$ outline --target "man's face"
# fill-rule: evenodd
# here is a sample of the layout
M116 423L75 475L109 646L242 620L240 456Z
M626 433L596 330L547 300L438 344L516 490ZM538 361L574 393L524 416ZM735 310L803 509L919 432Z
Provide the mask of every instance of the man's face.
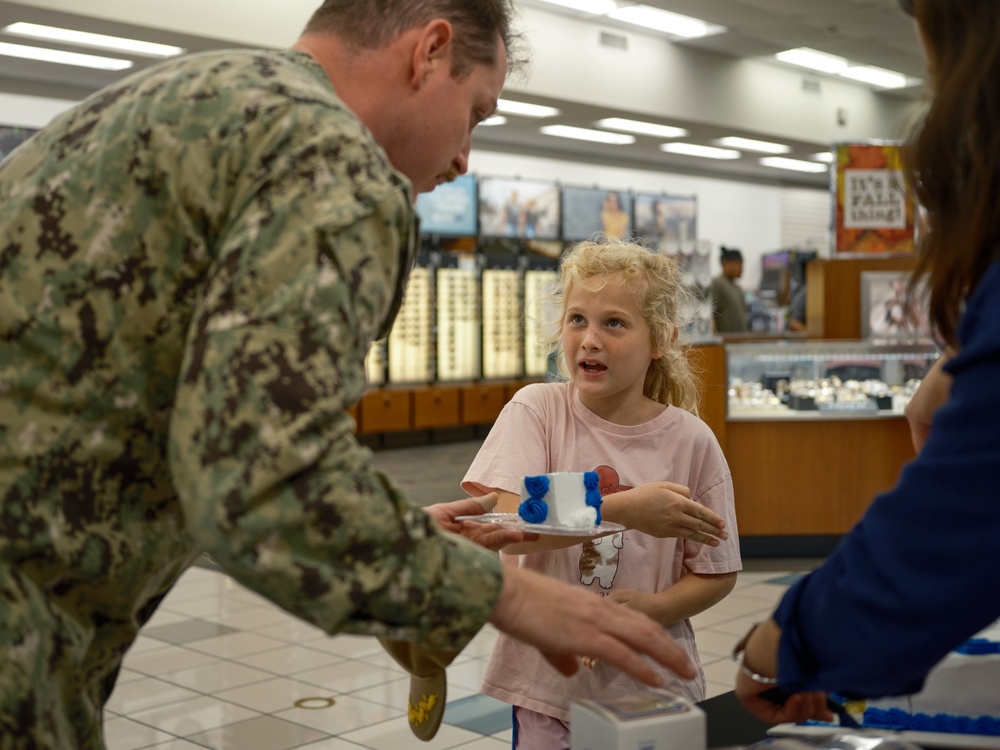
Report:
M722 263L723 272L728 278L733 279L739 278L742 276L743 264L743 260L730 260Z
M458 79L451 75L450 64L437 67L420 92L417 112L411 121L402 124L403 137L387 149L394 166L410 178L416 192L429 192L438 185L467 171L473 128L494 112L505 80L507 67L506 51L498 36L497 64L492 67L477 63L465 77Z

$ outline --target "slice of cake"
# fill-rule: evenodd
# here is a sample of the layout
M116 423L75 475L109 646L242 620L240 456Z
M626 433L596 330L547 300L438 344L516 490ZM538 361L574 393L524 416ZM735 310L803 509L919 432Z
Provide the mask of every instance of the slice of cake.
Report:
M856 708L864 710L860 721L866 727L898 730L1000 736L1000 622L996 622L952 652L929 672L922 690L917 694L865 701Z
M577 529L588 529L601 524L601 506L602 500L599 487L599 475L595 472L559 472L525 477L522 481L521 492L521 502L518 511L519 516L528 523L549 525Z

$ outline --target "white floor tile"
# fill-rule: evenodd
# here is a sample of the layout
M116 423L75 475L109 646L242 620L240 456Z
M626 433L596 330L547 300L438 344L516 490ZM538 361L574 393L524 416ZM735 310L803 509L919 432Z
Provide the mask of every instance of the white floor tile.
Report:
M302 620L291 616L274 607L273 614L281 616L259 625L235 626L245 630L251 630L262 635L297 644L303 644L309 641L328 637L321 629Z
M776 605L784 595L788 587L783 585L769 584L764 583L746 587L739 590L740 597L758 599L767 602L772 605Z
M137 721L174 736L185 737L257 716L256 712L206 696L202 696L157 708L134 712L131 717Z
M328 735L272 716L261 716L201 733L190 737L191 741L222 750L290 750L304 746L319 739L323 739Z
M469 743L457 746L457 750L500 750L500 748L510 748L510 742L505 743L492 737L484 737Z
M209 638L202 639L186 644L192 650L212 655L218 658L236 658L273 649L285 645L285 642L250 632L240 632Z
M276 606L240 606L239 608L223 611L211 617L212 621L240 630L247 631L261 632L261 629L282 623L289 619L288 615Z
M729 692L733 690L733 684L727 684L717 683L710 681L706 681L706 699L712 698Z
M289 644L280 648L240 657L240 663L281 676L293 675L299 672L334 665L345 660L341 657L309 648Z
M398 709L357 699L352 696L336 696L334 705L327 708L314 709L292 708L272 713L273 716L334 735L343 736L353 731L383 723L401 717L407 733L410 733L405 716L405 703ZM351 740L366 747L367 743L359 738Z
M212 694L229 689L266 681L273 678L271 673L229 661L220 661L215 663L195 668L170 672L161 675L160 679L201 693Z
M104 708L114 713L127 716L141 710L163 706L183 700L198 697L198 693L173 684L149 677L142 677L137 680L124 683L118 681L110 698Z
M728 657L731 653L739 637L731 634L708 630L695 630L695 636L699 652L704 661L709 656L719 656Z
M735 682L738 667L736 662L727 658L718 660L703 667L707 681L729 685L731 690Z
M315 685L279 677L250 685L219 691L216 697L259 712L268 714L294 708L296 701L313 698L335 701L340 698L340 694L332 691L325 691Z
M205 745L195 744L183 739L178 738L162 743L158 743L143 749L145 750L205 750Z
M487 662L482 660L475 659L452 665L446 668L447 678L449 686L463 687L471 690L480 691L482 680L486 670Z
M709 611L716 612L728 612L734 615L758 615L762 618L770 614L773 607L770 603L759 598L749 597L745 597L738 593L733 593L717 604L712 607Z
M377 669L363 663L354 661L344 661L333 665L300 672L295 675L295 680L316 685L327 690L342 693L350 693L355 691L391 681L399 678L401 672L396 670Z
M423 742L413 736L405 716L392 720L344 734L344 738L374 750L406 750L420 748L427 750L447 750L483 738L479 734L443 723L436 736L428 742Z
M356 659L366 655L381 653L385 652L375 637L366 636L344 635L330 636L325 635L319 639L307 641L303 645L350 659Z
M171 735L124 717L105 719L103 726L106 750L134 750L147 747L155 743L171 740Z
M134 656L127 654L122 665L132 671L147 675L157 676L167 672L196 667L217 662L216 657L205 653L195 652L183 647L173 646L162 649Z

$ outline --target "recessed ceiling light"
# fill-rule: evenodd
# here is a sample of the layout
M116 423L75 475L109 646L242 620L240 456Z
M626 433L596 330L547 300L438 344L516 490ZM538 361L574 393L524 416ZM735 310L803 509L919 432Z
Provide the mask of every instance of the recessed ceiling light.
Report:
M128 52L155 57L169 57L185 53L185 49L179 47L99 34L22 22L18 22L2 28L2 32L37 39L63 42L76 45Z
M832 151L823 151L811 155L811 158L817 161L828 163L832 163L834 160L834 155Z
M906 76L893 71L872 66L855 66L842 71L839 75L887 89L903 88L909 85Z
M25 59L106 70L124 70L133 66L133 62L129 60L96 56L43 48L0 42L0 55Z
M478 123L482 127L499 126L507 123L507 118L500 115L494 115Z
M797 48L777 53L775 57L780 61L826 73L838 73L846 69L850 63L844 58L808 48Z
M602 119L594 123L600 127L662 138L673 138L687 135L688 131L682 128L615 117Z
M717 143L722 146L766 153L777 154L788 153L791 149L789 146L782 144L739 137L725 137L718 139Z
M579 11L596 15L604 15L609 13L617 7L615 0L543 0L552 4Z
M673 36L686 39L703 37L724 31L724 27L718 26L699 19L675 13L646 5L637 4L618 7L606 14L610 18L649 29L663 32Z
M518 115L528 117L541 118L557 116L561 113L559 109L553 107L503 99L499 99L497 103L497 112L507 114Z
M680 142L660 144L659 149L665 152L680 154L705 158L729 160L740 158L741 154L738 150L720 148Z
M549 125L540 128L540 132L547 135L616 145L628 145L635 142L635 136L563 125Z
M820 163L782 157L764 157L759 160L761 165L776 168L787 170L811 173L819 173L828 171L829 167Z

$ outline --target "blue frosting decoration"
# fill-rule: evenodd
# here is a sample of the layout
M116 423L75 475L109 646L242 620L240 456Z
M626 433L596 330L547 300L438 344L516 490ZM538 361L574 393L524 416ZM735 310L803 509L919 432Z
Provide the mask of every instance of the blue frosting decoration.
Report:
M944 714L931 715L920 713L912 715L900 709L895 708L886 710L868 707L864 713L863 726L870 728L885 729L900 731L906 730L955 734L970 734L990 736L1000 736L1000 718L982 716L977 718Z
M595 525L601 525L602 521L601 511L602 499L599 487L600 478L596 471L584 472L583 481L586 490L585 497L586 505L595 509L596 513Z
M528 523L540 524L544 522L548 515L548 506L546 502L538 497L529 497L520 504L518 510L519 516Z
M549 478L545 475L529 476L524 478L524 485L529 497L539 499L548 493L550 486Z

